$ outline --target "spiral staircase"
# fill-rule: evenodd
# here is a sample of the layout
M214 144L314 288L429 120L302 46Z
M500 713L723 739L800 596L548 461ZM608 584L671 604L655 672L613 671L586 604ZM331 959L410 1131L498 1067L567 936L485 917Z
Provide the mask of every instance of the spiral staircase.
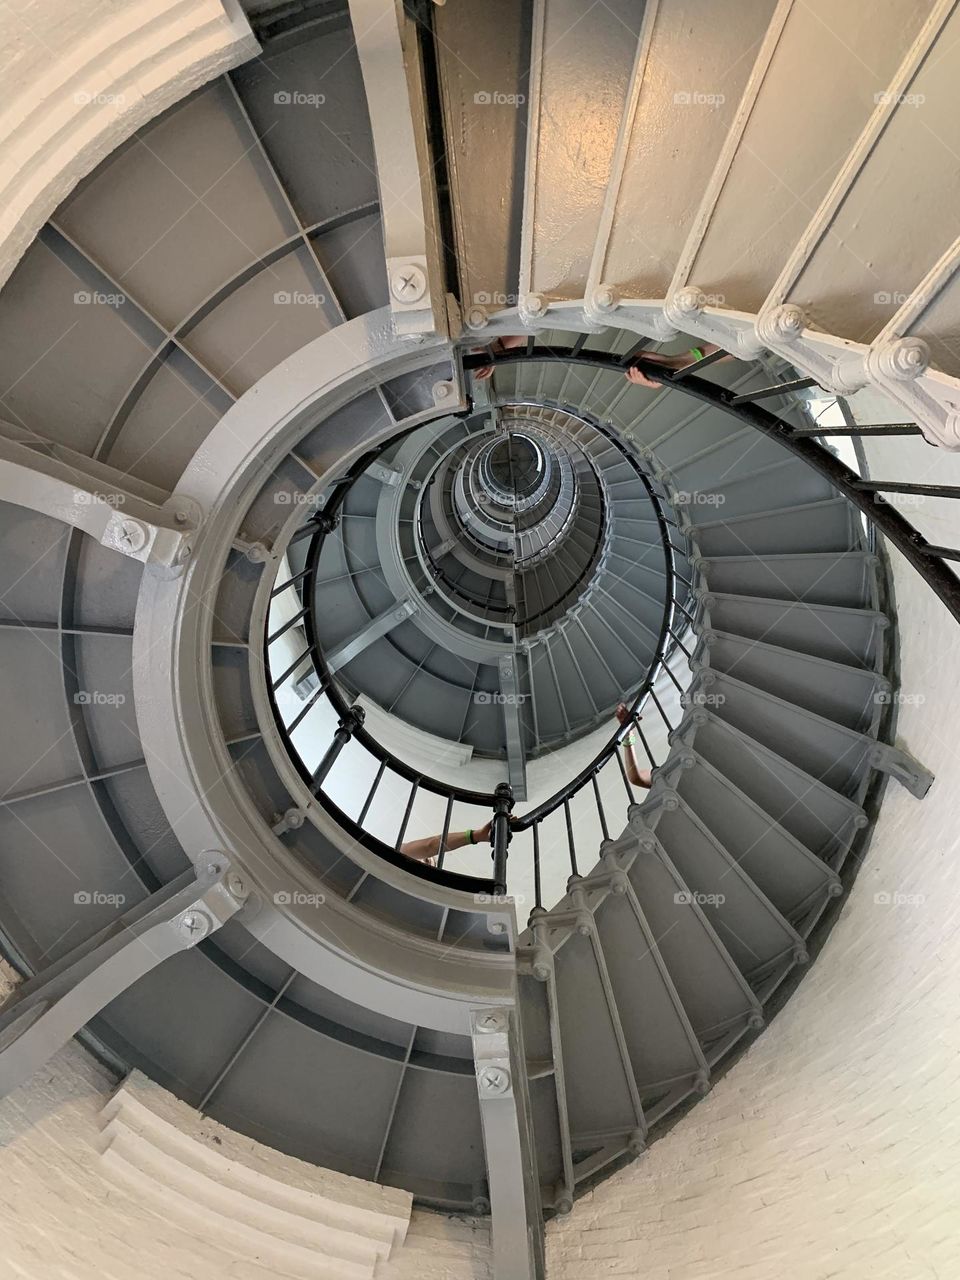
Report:
M789 995L841 908L891 774L921 798L931 775L892 744L897 630L881 531L960 615L947 549L931 547L823 442L807 393L831 400L868 384L888 397L890 418L873 427L951 445L956 397L951 246L903 233L877 182L948 198L955 175L915 157L911 94L938 102L956 68L954 3L824 4L612 0L589 11L568 1L394 4L249 4L262 55L192 94L123 144L63 201L0 294L1 631L8 731L1 754L0 944L24 981L0 1015L0 1088L14 1089L73 1033L120 1074L136 1067L209 1116L291 1156L412 1191L425 1207L492 1216L498 1278L543 1275L543 1217L570 1212L579 1193L642 1151L707 1090ZM494 844L411 863L405 840L480 826L494 815ZM819 89L802 103L809 148L783 136L791 87L812 67ZM627 702L650 790L631 784L615 707ZM707 342L722 349L674 375L642 360ZM492 338L523 332L523 346L477 354ZM623 376L638 361L661 385L637 386Z

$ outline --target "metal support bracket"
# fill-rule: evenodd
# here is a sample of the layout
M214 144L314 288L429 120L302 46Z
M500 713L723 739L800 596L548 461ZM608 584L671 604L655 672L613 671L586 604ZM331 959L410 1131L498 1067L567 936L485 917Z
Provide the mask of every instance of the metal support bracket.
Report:
M544 1228L525 1062L516 1012L507 1006L472 1010L471 1017L472 1039L487 1167L493 1231L494 1273L498 1280L541 1280L545 1275Z
M890 775L898 781L914 796L919 799L924 798L934 781L934 774L928 770L906 751L884 743L878 743L870 750L870 764L879 771Z
M429 146L423 78L416 25L406 14L401 0L349 0L349 8L365 89L375 149L391 309L397 333L446 333L448 320L439 243L437 201Z
M211 854L209 863L196 875L192 869L168 884L42 972L18 986L0 1010L0 1097L22 1084L88 1022L140 978L169 957L193 947L232 918L246 904L250 892L244 880L222 855Z
M104 545L140 562L180 567L187 561L192 549L192 537L199 523L199 509L187 499L174 499L161 490L26 429L0 422L0 500L26 507L88 533Z

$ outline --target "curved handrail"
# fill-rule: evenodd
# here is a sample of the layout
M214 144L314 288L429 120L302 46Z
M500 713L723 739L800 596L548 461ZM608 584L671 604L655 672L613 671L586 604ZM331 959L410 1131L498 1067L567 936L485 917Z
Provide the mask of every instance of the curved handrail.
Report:
M722 409L770 438L809 464L866 516L870 526L889 538L960 622L960 582L943 561L960 553L930 545L905 517L882 498L883 485L866 485L860 476L821 445L803 428L797 429L753 401L792 390L791 382L742 396L686 370L670 371L639 356L624 358L609 352L594 352L579 344L574 347L536 346L464 357L465 370L489 364L553 361L623 372L629 362L692 398ZM663 501L643 468L630 457L651 498L660 527L668 578L661 632L653 665L630 705L628 722L639 729L640 709L649 696L668 727L672 729L653 686L664 670L682 694L682 689L670 667L671 656L681 650L689 656L674 624L682 613L690 623L694 619L677 598L677 579L692 585L675 572L674 558L679 552L669 531L677 525L664 513ZM563 808L571 833L569 801L589 784L594 788L604 830L606 825L597 785L597 774L616 757L628 796L632 796L619 751L627 726L619 726L590 763L540 806L513 822L512 831L534 831L534 869L539 907L539 827L545 818ZM446 797L447 809L441 844L445 842L453 803L464 803L495 811L503 796L464 790L423 776L382 748L359 724L355 738L386 766L410 782L413 788L407 814L418 789ZM383 445L362 458L332 490L327 503L311 521L315 526L307 559L312 574L300 575L302 597L310 602L320 546L334 524L349 487L387 445ZM321 680L319 693L324 692L342 720L352 712L334 681L316 641L308 608L303 618L311 656ZM356 838L392 862L408 860L337 811L336 816ZM464 877L428 867L433 875L454 886L463 885ZM617 438L605 425L591 418L591 424L612 439ZM640 737L652 766L656 765L641 730ZM576 855L571 835L571 864L576 870ZM425 875L419 863L412 868Z
M307 647L295 665L310 657L320 682L303 714L325 696L336 714L344 737L336 747L333 758L347 739L355 740L381 763L377 782L385 767L410 783L413 789L446 798L448 821L453 803L495 810L498 794L463 789L424 775L385 749L364 727L359 708L351 707L334 679L316 635L311 602L314 598L320 555L325 538L337 527L344 502L351 487L378 457L399 438L419 428L413 426L360 457L346 474L332 485L327 499L294 534L295 539L309 536L305 571L294 575L289 582L274 588L275 594L295 584L303 606L296 619L303 625ZM636 458L623 453L645 487L658 521L664 558L665 596L662 620L652 663L630 706L630 716L635 719L676 642L671 625L678 603L675 599L677 578L674 560L677 550L670 537L671 522L651 479ZM398 853L403 831L392 848L372 835L340 809L316 783L291 741L292 728L284 723L268 680L275 720L296 767L314 795L353 838L394 863L398 859L409 868L410 862ZM622 725L584 770L530 814L513 821L513 830L523 831L562 806L615 755L625 729ZM412 864L431 879L449 877L450 886L462 888L470 877ZM609 439L615 437L592 417L589 425ZM268 645L264 645L264 662L268 661ZM364 817L372 795L364 805Z

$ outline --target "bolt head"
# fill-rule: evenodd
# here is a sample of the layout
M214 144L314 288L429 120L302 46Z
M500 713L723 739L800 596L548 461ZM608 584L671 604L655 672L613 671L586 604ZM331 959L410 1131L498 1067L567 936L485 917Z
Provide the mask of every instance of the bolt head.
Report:
M523 300L522 311L532 317L538 317L543 315L546 310L546 301L542 295L532 293L525 295Z
M794 305L787 304L777 308L772 317L774 327L778 336L786 340L790 340L799 336L805 327L806 319L802 310Z
M678 291L674 298L674 305L682 314L693 315L701 311L704 304L703 295L699 289L691 285Z
M609 311L614 309L618 304L618 295L616 290L610 285L601 285L595 291L592 300L595 309L602 311Z
M391 275L391 291L395 299L403 303L414 303L423 298L427 290L427 280L424 272L417 264L408 264L394 269Z

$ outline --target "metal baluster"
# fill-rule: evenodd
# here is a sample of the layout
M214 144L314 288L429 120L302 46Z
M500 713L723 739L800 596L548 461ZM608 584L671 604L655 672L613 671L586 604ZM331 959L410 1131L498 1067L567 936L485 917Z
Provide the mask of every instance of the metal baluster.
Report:
M674 631L672 628L668 628L668 633L677 645L684 653L688 658L692 658L692 653L684 644Z
M542 909L542 896L539 837L539 823L533 824L533 851L534 873L535 907Z
M446 847L449 834L454 798L452 792L448 797L440 842L437 866L442 870L446 851Z
M413 806L420 784L421 780L418 776L413 781L400 828L395 844L395 848L398 852L402 844Z
M628 778L621 750L618 746L614 752L628 799L628 804L635 804L635 795Z
M327 681L321 680L319 687L310 698L302 709L286 729L287 734L291 735L305 717L327 691Z
M591 779L596 803L600 820L603 839L608 840L610 839L607 821L600 794L598 782L598 771L594 771Z
M570 810L569 800L565 799L563 803L565 816L572 875L579 876Z
M635 716L632 722L636 730L639 737L645 753L650 763L651 768L657 768L657 762L653 756L639 722L639 717Z
M300 655L283 673L272 685L272 688L275 692L283 683L301 664L311 653L309 645Z
M357 820L358 825L362 827L364 821L387 766L386 760L382 760L380 764L374 780Z
M672 732L673 726L669 720L652 686L649 692L657 708L667 727L669 732Z
M673 673L668 663L665 660L662 664L663 669L672 681L679 693L683 696L684 692L683 686L679 682Z

